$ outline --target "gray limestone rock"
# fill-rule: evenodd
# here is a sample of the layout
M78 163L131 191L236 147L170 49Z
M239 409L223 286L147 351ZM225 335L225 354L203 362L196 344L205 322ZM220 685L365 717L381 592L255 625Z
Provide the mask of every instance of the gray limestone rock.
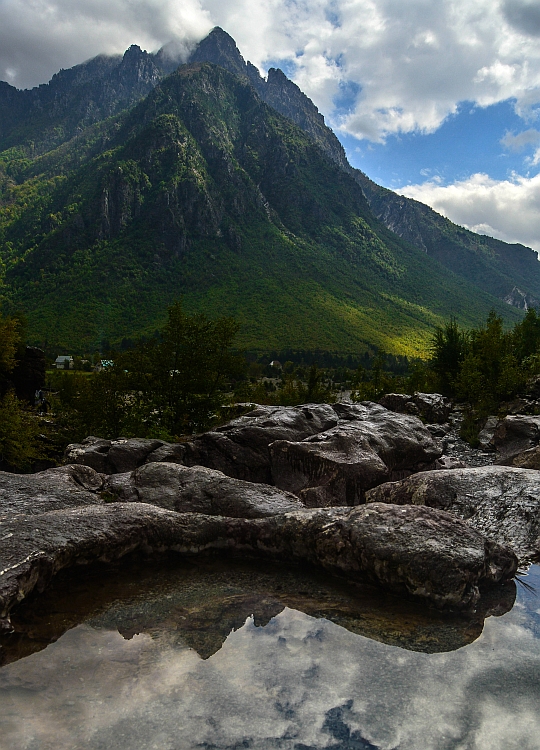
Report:
M494 436L499 422L499 418L495 416L489 416L486 421L482 429L478 435L479 445L482 450L494 450Z
M518 557L523 561L540 558L540 471L496 466L428 472L414 475L398 482L382 484L366 493L366 502L423 505L448 511L465 520L469 525L488 537L513 549Z
M0 520L13 518L18 515L30 516L50 511L103 503L99 493L103 484L103 477L89 467L81 465L70 465L51 469L34 474L25 475L0 472Z
M145 463L158 462L170 462L188 466L200 465L220 471L229 476L254 482L271 483L270 459L268 449L268 444L278 439L301 440L338 424L338 417L332 406L324 404L308 404L296 407L258 406L250 412L208 432L181 443L169 444L159 440L123 439L110 441L92 437L86 438L82 443L67 446L65 462L86 464L103 473L115 474L131 471Z
M419 416L425 421L429 423L443 423L447 421L452 409L452 405L450 400L440 394L416 392L411 395L394 393L386 394L379 400L379 404L392 411L400 413L407 413Z
M495 429L492 441L494 446L498 453L497 463L501 465L513 465L513 460L515 456L537 446L540 441L540 416L533 416L509 415L500 421Z
M434 462L442 453L441 447L418 418L389 411L378 404L364 402L356 405L335 405L342 410L339 426L300 441L278 440L270 446L273 479L276 486L297 494L308 507L321 507L358 504L362 502L365 491L385 481L401 478L417 471L434 467Z
M413 595L440 607L473 607L479 597L479 584L499 582L514 576L518 561L511 551L487 539L455 516L432 508L375 504L352 509L342 508L306 510L258 519L228 518L191 513L181 514L142 503L113 503L103 505L53 511L33 516L21 516L0 522L0 627L8 631L10 610L34 589L42 590L59 570L78 564L114 560L134 551L153 552L171 550L190 556L209 551L295 561L311 564L352 580L366 580L378 583L391 591Z
M96 471L102 473L112 473L112 468L108 460L108 454L112 441L92 436L88 436L79 444L72 444L68 445L65 451L64 456L65 463L72 464L79 464L91 467Z
M92 467L98 472L110 474L131 471L143 464L149 454L165 444L164 441L158 440L135 438L120 438L116 440L107 440L91 436L83 440L81 444L69 444L65 452L65 462L70 463L77 463Z
M264 517L303 509L303 504L295 495L265 484L249 482L229 477L221 472L203 467L185 467L177 464L156 462L147 464L131 473L113 475L108 478L104 489L120 501L142 502L183 513L190 512L231 517L252 518Z
M174 460L186 466L200 465L220 471L229 476L253 482L271 483L271 472L268 445L278 439L300 440L323 431L337 424L338 418L332 406L324 404L310 404L296 407L257 406L254 410L216 429L195 437L190 441L169 447L163 446L148 457L146 462Z

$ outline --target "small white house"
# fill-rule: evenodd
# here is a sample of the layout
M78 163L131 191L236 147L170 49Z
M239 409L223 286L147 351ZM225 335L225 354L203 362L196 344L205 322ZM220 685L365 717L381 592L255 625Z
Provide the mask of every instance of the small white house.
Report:
M74 365L73 357L69 355L60 355L56 357L55 363L56 369L73 369ZM68 363L66 367L66 362Z

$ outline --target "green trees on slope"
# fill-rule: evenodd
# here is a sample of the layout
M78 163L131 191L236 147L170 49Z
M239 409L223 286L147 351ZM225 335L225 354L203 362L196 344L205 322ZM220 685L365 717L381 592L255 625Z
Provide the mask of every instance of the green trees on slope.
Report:
M469 331L461 330L453 318L446 326L436 329L432 343L431 367L436 377L435 388L448 395L470 403L472 407L480 413L488 413L498 409L500 403L513 397L525 387L528 379L540 372L540 318L535 308L530 308L521 322L508 331L504 331L502 319L491 311L484 326Z
M169 308L167 321L158 338L139 343L135 348L117 356L100 372L91 377L67 375L57 379L59 390L59 408L74 440L93 434L108 438L123 436L152 437L169 440L179 436L208 428L227 404L231 380L244 368L244 360L230 350L239 325L232 319L224 317L212 320L203 314L188 315L178 301Z
M3 466L20 470L28 469L36 460L44 457L42 434L44 428L37 416L31 412L28 405L18 399L13 389L10 377L17 364L18 355L22 346L22 322L14 317L5 317L0 314L0 461Z

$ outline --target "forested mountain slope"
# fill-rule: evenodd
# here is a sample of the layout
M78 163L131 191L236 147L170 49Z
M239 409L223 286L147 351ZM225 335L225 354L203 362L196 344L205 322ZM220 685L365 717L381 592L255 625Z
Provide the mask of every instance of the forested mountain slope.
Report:
M390 230L482 289L512 305L522 309L540 304L540 264L534 251L519 244L510 244L472 232L456 225L424 204L377 185L362 172L350 166L342 146L332 130L325 125L324 120L311 100L279 70L270 69L266 80L262 79L253 65L244 61L232 38L221 29L216 28L200 44L191 57L219 64L237 74L241 72L249 78L262 98L275 109L291 119L310 135L329 157L351 174L361 187L373 212Z
M375 218L355 177L325 145L327 128L311 101L302 116L297 87L277 71L265 81L247 66L236 75L217 65L194 61L168 76L161 59L131 47L123 58L87 62L79 72L63 71L76 82L65 86L65 99L48 89L42 96L47 126L39 131L41 120L11 121L0 101L4 151L0 155L0 239L4 301L8 309L25 311L32 341L82 350L144 333L149 334L163 321L166 305L183 295L187 309L235 315L241 323L240 344L259 349L320 348L352 353L374 344L394 353L419 354L434 327L456 314L462 325L479 325L492 305L510 321L520 313L447 269L423 251L399 238ZM120 75L119 68L130 61L131 79ZM54 134L34 144L30 139L41 132ZM58 111L58 130L52 129L55 105ZM292 122L292 116L303 121L306 132ZM89 102L103 102L103 109L89 107ZM275 111L278 100L288 116Z

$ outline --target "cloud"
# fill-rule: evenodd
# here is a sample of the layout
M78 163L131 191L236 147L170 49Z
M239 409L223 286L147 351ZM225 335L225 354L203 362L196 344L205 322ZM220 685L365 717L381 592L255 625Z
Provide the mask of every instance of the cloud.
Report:
M122 52L133 43L147 49L156 49L173 39L189 43L201 39L213 26L209 14L202 6L200 0L182 0L181 4L174 0L0 0L0 78L22 88L31 87L46 81L61 68L68 68L101 53L113 54Z
M503 146L512 151L518 152L530 145L534 145L540 142L540 131L534 129L530 129L514 135L513 133L507 132L500 142Z
M482 636L474 643L451 653L431 654L410 652L351 633L337 625L287 608L263 627L256 627L252 617L228 636L221 649L205 662L179 642L173 619L125 642L118 632L79 625L43 651L0 669L0 689L5 716L1 726L5 746L17 750L34 747L134 750L206 747L221 748L243 747L290 750L294 747L335 748L349 738L349 746L433 750L452 747L497 750L536 747L540 731L538 670L540 665L535 619L519 604L507 616L487 619ZM146 602L145 612L157 604Z
M433 132L465 100L484 106L514 97L519 115L535 117L540 97L540 49L534 36L540 32L540 11L537 1L505 0L501 3L489 0L383 0L227 0L50 0L0 0L0 77L24 88L46 81L61 67L69 67L101 52L120 53L134 42L150 50L176 39L185 45L202 38L215 23L221 26L235 38L244 56L264 70L274 61L284 61L294 73L294 78L335 126L352 135L380 142L390 133ZM344 86L355 93L348 108L339 107Z
M492 179L487 174L474 174L467 179L445 186L432 181L405 187L395 191L401 194L425 203L454 222L481 234L485 234L512 243L521 243L540 252L540 175L529 177L515 175L510 179L499 181Z
M531 36L540 36L540 6L536 0L506 0L503 4L503 12L508 23L521 32Z

